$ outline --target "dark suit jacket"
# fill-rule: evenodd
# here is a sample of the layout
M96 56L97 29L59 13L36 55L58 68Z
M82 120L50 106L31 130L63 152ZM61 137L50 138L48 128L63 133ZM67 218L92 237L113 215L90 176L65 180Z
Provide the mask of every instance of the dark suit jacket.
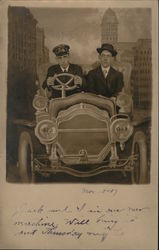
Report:
M118 92L120 92L122 89L124 85L123 78L123 74L112 67L110 67L107 77L105 78L103 74L101 66L100 66L95 69L90 71L89 71L86 77L86 80L85 91L90 92L108 97L116 96Z
M63 72L59 64L55 65L54 65L50 67L49 67L45 81L44 81L42 86L45 90L46 87L51 93L51 98L54 98L61 97L61 95L60 91L52 89L53 88L49 86L48 88L47 83L47 81L48 77L53 76L56 74L64 73ZM81 77L82 79L82 81L84 81L83 77L82 68L78 65L74 64L70 64L69 66L68 73L75 75L77 75ZM68 96L82 91L82 87L80 87L74 90L67 91L66 94ZM70 79L69 78L68 76L64 76L60 78L62 81L63 82L68 82L66 81Z

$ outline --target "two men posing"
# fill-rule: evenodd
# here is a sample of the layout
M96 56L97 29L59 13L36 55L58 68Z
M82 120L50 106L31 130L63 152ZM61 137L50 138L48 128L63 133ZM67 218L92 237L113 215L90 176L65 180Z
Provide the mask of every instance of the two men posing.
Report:
M88 72L88 74L84 77L82 72L82 68L78 65L70 63L69 51L70 47L62 44L55 47L52 51L55 53L58 64L51 66L48 70L47 77L42 86L45 90L46 87L51 94L51 98L61 97L59 91L53 90L51 86L56 76L61 73L69 73L74 75L74 84L78 87L70 92L69 90L67 95L71 95L82 91L94 93L98 95L102 95L106 97L116 97L117 95L122 89L124 85L123 78L123 74L115 69L111 66L113 58L118 54L111 44L104 44L99 48L97 48L98 56L100 64L98 67ZM64 83L68 81L68 76L66 75L61 79Z

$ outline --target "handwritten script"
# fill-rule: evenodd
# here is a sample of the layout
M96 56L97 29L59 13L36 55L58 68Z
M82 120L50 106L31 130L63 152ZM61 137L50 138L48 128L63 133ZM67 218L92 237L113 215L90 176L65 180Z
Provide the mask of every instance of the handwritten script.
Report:
M14 233L15 237L17 236L28 237L34 237L38 236L43 237L68 237L73 238L77 240L84 238L95 239L102 243L111 235L114 237L120 237L125 234L130 227L136 223L140 223L142 216L146 216L146 214L151 209L148 207L134 207L130 206L126 207L108 207L106 200L104 205L97 204L92 206L88 202L87 204L87 198L84 202L77 204L66 204L62 207L58 207L55 200L53 207L49 207L45 204L41 204L37 207L33 207L27 203L22 204L21 207L16 208L16 209L12 215L12 224L14 228ZM117 192L116 190L105 190L100 193L109 193L113 196L115 196ZM93 194L94 190L83 189L82 192L89 195Z

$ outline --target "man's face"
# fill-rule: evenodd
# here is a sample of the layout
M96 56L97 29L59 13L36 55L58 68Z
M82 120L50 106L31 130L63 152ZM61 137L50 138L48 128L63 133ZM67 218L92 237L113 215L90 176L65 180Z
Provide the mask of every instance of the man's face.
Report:
M66 54L61 56L56 57L58 64L64 69L66 69L67 68L69 64L69 58L70 60L69 55L70 54Z
M99 55L99 59L102 66L105 67L105 68L110 66L112 61L112 56L111 52L110 52L106 50L102 51L103 52Z

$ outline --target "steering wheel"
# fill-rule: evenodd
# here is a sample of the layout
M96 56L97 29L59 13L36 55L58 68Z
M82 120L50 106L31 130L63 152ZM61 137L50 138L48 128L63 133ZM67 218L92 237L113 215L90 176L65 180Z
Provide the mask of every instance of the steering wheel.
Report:
M53 89L58 90L62 92L62 98L66 96L66 91L68 91L73 90L77 88L77 83L76 85L74 81L75 77L73 74L67 73L61 73L57 75L56 74L53 78L53 81L51 85L50 85ZM67 76L69 77L68 81L64 83L63 81L59 79L62 76ZM56 82L60 83L58 85L54 83ZM69 85L72 81L72 86L69 86Z

